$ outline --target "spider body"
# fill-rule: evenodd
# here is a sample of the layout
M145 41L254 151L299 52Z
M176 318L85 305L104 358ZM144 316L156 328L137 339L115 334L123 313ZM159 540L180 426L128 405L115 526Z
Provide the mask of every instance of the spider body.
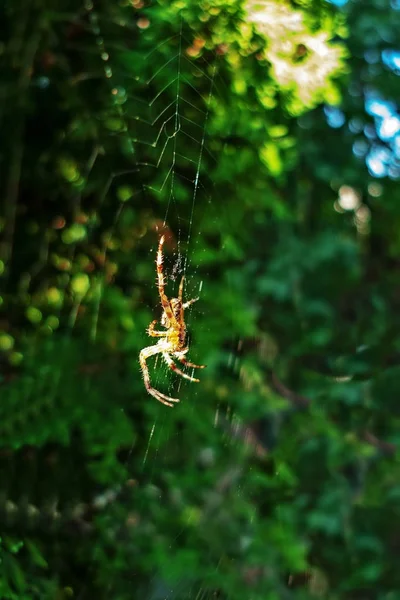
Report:
M146 359L160 353L169 367L184 378L194 382L200 382L197 378L191 377L179 369L174 362L172 356L188 367L195 368L204 368L204 365L196 365L186 360L185 356L189 349L186 343L186 327L184 319L184 310L199 299L195 298L183 303L183 293L184 277L182 277L179 287L178 298L168 299L165 290L165 280L163 270L163 257L162 250L164 242L164 235L160 238L156 261L158 287L163 313L160 320L161 325L167 330L158 332L155 328L157 321L153 321L149 326L147 331L150 336L160 338L155 345L146 347L140 352L139 359L147 392L167 406L173 407L179 399L170 397L160 392L151 386L149 372Z

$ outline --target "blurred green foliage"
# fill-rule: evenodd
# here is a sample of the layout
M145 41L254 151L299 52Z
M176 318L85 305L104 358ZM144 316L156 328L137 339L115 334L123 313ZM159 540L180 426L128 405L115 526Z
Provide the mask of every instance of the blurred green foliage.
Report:
M400 313L397 270L400 244L399 162L395 136L381 135L382 121L367 108L370 97L396 103L399 72L383 58L395 52L400 13L395 2L349 0L342 9L318 0L246 3L234 0L174 2L62 0L56 6L44 0L7 2L0 8L0 117L2 136L0 144L0 362L0 597L7 599L195 599L216 598L261 600L319 598L396 600L400 586L397 558L400 535L399 408ZM188 314L191 361L208 364L198 385L179 380L158 361L148 361L154 386L182 400L172 411L146 394L138 362L139 350L153 342L145 333L149 323L160 314L154 258L159 234L164 232L169 294L175 295L179 274L185 270L188 297L201 296Z

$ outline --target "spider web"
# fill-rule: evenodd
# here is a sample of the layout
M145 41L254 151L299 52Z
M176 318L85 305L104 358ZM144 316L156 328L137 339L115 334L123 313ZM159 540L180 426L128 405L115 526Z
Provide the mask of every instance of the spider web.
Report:
M190 43L183 33L183 21L178 32L150 49L143 63L141 76L135 78L139 88L134 93L125 95L119 84L119 71L112 66L113 50L108 47L98 15L90 2L85 5L104 67L104 77L113 96L123 95L124 102L116 106L116 113L122 122L128 148L132 155L132 168L113 171L105 184L102 196L104 202L123 185L130 185L134 179L135 187L130 202L146 202L156 196L159 208L154 213L157 235L169 231L169 220L178 223L178 230L171 234L177 239L172 265L171 255L166 255L164 264L168 297L175 297L174 284L183 274L189 285L197 266L190 260L193 241L199 243L201 231L196 230L196 208L199 202L209 204L212 200L212 183L205 174L204 163L216 161L207 146L207 128L212 100L217 90L217 66L204 60L191 60L187 53ZM166 381L170 394L179 396L184 379L174 377L159 355L148 361L152 386L165 392ZM158 461L158 437L164 435L166 414L162 413L152 424L143 461L143 469L147 470L151 480L151 461ZM174 597L185 590L185 582L178 583L176 590L166 591L163 581L154 579L149 598L155 600ZM121 205L116 213L110 236L117 227L126 205ZM165 53L167 59L153 72L152 61ZM104 287L101 286L94 323L98 321ZM200 281L198 289L190 292L189 297L200 296L204 282ZM193 597L208 598L207 591L200 587ZM157 294L157 304L153 313L159 320L162 313ZM151 251L154 277L156 273L154 267L157 241ZM185 316L189 325L196 313L196 309ZM106 593L111 596L115 583L111 579ZM96 340L96 326L92 331L92 339ZM177 535L174 541L184 533L184 527ZM147 345L157 342L150 337ZM137 364L138 377L142 375ZM151 9L147 14L151 22ZM130 454L125 464L129 466ZM116 52L125 50L117 47Z
M170 297L176 295L173 291L173 283L184 274L187 283L196 268L190 264L190 251L198 202L210 202L210 181L206 181L203 171L204 155L213 160L206 143L210 104L216 89L216 66L211 67L204 61L195 62L189 59L184 49L190 44L183 34L181 21L179 32L152 48L145 58L144 67L145 76L139 82L142 88L140 97L135 96L130 99L133 105L122 112L128 138L140 157L131 170L113 173L106 184L107 193L122 179L139 176L141 188L134 193L133 202L138 196L141 202L154 194L164 209L161 216L160 233L166 230L170 216L178 225L175 263L171 271L170 257L165 257L167 292ZM166 365L159 355L148 363L152 385L158 389L162 389L167 375L169 394L172 387L178 387L174 395L180 395L183 381L179 376L174 382ZM152 471L148 461L158 460L158 435L163 435L165 416L161 415L152 425L145 454L143 458L143 468ZM110 85L111 93L118 88L118 77L109 65L111 54L101 40L99 45L105 64L105 73ZM151 599L173 597L180 589L167 593L162 581L153 580L153 590L150 594ZM167 50L167 58L154 73L151 68L152 59ZM98 18L91 9L91 22L94 31L101 35ZM198 78L206 89L205 95L196 85ZM189 296L201 296L201 281L199 289ZM157 300L157 312L154 318L160 317L161 308ZM112 594L114 582L110 581L107 593ZM193 96L200 96L203 105L200 109L198 99L193 100ZM201 587L196 596L205 597ZM155 257L157 243L153 249ZM184 528L175 538L183 534ZM188 192L191 199L187 203Z
M116 96L124 94L123 103L116 110L123 123L129 150L140 158L135 158L133 168L112 173L105 187L104 198L119 179L139 175L138 189L132 197L141 194L146 198L146 192L153 192L166 207L163 220L165 226L173 204L180 220L186 221L186 243L190 241L195 207L199 190L204 188L202 170L204 153L210 154L205 143L210 104L215 86L216 66L211 67L205 60L194 62L188 58L182 46L190 44L182 35L182 21L180 31L151 50L143 61L143 73L135 78L139 85L135 91L137 95L128 97L118 84L118 73L110 66L111 56L100 33L99 18L90 4L90 21L104 65L104 74L108 81L111 94ZM192 207L189 215L179 215L183 210L179 206L184 189L182 182L188 188L192 188ZM209 89L204 96L188 77L205 79ZM167 60L153 73L151 60L157 55L157 61L167 52ZM203 108L190 101L192 95L201 97ZM170 59L171 47L174 55Z

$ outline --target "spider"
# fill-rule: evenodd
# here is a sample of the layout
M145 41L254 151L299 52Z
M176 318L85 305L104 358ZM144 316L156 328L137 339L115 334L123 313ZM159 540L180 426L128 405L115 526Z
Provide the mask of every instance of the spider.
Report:
M171 355L187 367L203 369L206 365L196 365L186 360L185 356L189 349L186 343L186 326L184 320L184 310L199 299L196 298L183 302L183 293L184 277L182 277L179 287L178 298L169 299L165 293L165 280L163 270L163 255L162 251L165 238L161 236L159 243L156 262L157 268L158 287L163 313L160 321L162 326L166 328L166 331L155 331L156 319L150 324L147 331L150 337L162 338L155 345L149 346L141 350L139 358L145 384L147 391L159 401L172 408L179 399L170 397L153 388L150 382L149 370L146 362L148 358L157 354L161 354L169 368L184 378L194 382L199 382L199 379L189 376L178 368L172 359Z

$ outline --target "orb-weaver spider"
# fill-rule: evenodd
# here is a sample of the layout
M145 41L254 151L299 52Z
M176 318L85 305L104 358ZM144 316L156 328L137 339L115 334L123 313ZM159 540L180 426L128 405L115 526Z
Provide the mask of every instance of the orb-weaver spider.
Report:
M160 392L151 386L149 372L146 362L148 358L160 353L169 367L184 378L194 382L199 382L199 379L189 376L178 368L172 359L171 355L187 367L196 368L205 368L205 365L196 365L186 360L185 356L189 349L186 343L186 326L184 320L184 310L199 299L197 297L183 303L183 291L184 277L182 277L179 287L178 298L169 299L165 293L165 280L163 270L163 255L162 250L165 237L161 236L159 243L156 262L157 268L158 287L163 313L160 321L162 326L166 328L166 331L155 331L156 320L150 324L147 331L150 336L161 338L155 345L146 347L140 351L139 359L147 392L164 404L171 407L180 399L170 397Z

